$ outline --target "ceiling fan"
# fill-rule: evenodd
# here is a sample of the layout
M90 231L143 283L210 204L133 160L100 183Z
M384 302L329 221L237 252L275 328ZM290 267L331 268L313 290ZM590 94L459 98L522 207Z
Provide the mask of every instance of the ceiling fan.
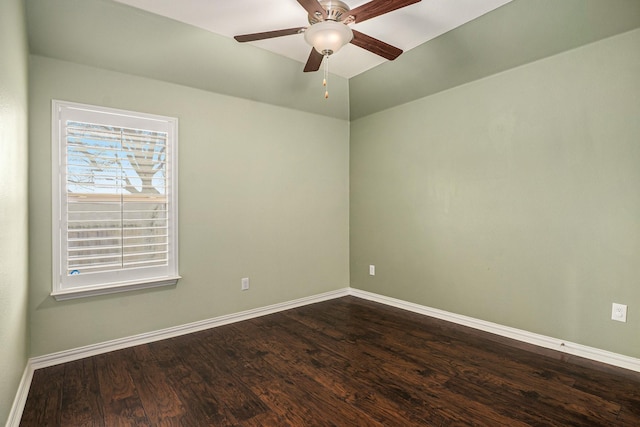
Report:
M336 0L296 0L308 13L309 26L241 35L233 37L239 42L248 42L304 33L305 40L313 47L304 68L304 72L311 72L319 70L323 60L336 52L343 46L350 43L367 50L389 60L395 60L403 51L396 47L350 28L348 24L359 23L421 1L422 0L374 0L353 9L342 1Z

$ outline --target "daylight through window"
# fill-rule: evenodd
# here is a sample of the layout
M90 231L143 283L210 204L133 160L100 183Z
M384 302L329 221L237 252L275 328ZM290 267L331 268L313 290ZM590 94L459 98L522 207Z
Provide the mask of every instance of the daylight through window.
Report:
M54 219L54 261L58 271L54 272L54 297L77 296L174 283L177 279L176 184L176 119L76 104L54 101L54 138L59 156L54 167L58 205L54 211L59 213L59 217Z

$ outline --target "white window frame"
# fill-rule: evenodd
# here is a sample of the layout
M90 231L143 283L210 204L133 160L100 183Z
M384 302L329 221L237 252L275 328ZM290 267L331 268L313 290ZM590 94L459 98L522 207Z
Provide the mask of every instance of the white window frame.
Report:
M178 273L178 158L178 118L169 117L57 100L52 100L52 234L53 282L51 295L57 300L71 299L153 287L175 285L180 277ZM102 273L71 275L67 274L67 195L66 158L67 154L66 123L68 119L112 126L167 132L167 177L166 192L168 203L168 261L167 266L125 269ZM95 122L97 116L101 121Z

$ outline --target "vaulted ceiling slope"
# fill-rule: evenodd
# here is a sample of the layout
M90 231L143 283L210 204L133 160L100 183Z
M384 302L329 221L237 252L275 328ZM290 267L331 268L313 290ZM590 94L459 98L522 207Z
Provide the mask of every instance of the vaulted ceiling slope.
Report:
M295 0L273 0L269 1L241 0L225 1L195 0L114 0L122 3L202 28L211 32L231 38L237 35L265 32L280 29L296 29L308 23L308 13L302 4L318 5L316 0L301 3ZM407 51L503 5L513 0L410 0L375 0L375 4L382 5L380 12L387 7L402 5L397 9L364 19L358 18L347 27ZM386 61L383 57L348 42L331 60L331 72L346 78L351 78ZM303 36L295 32L286 36L263 39L249 42L254 45L297 61L304 65L309 58L310 48ZM370 4L370 0L345 0L345 4L352 10ZM339 2L332 0L333 8L339 8Z
M39 55L178 84L218 93L277 105L298 110L312 112L342 119L348 119L348 80L337 76L331 79L331 97L324 100L324 91L316 73L302 73L298 62L250 45L238 43L234 40L179 22L109 0L26 0L27 22L30 52Z
M331 80L331 98L325 101L316 73L302 73L298 62L210 32L108 0L26 0L30 53L126 73L343 119L355 119L453 87L610 36L640 27L640 0L516 0L405 53L395 61L382 64L349 80L334 75Z
M640 27L640 0L514 0L514 1L406 53L395 63L385 63L350 80L350 104L352 120L515 67Z

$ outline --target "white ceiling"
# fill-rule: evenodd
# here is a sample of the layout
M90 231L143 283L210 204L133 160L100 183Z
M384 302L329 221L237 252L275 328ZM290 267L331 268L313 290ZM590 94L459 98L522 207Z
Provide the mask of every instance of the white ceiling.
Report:
M114 0L119 2L198 27L230 38L236 35L297 27L308 25L307 13L296 0ZM407 51L503 5L512 0L424 0L420 2L352 26L359 31ZM361 48L349 44L331 57L330 72L347 78L351 78L386 61L382 58ZM309 56L310 48L304 40L304 36L300 34L253 42L251 44L290 58L304 64ZM368 0L344 0L352 9L368 2Z

